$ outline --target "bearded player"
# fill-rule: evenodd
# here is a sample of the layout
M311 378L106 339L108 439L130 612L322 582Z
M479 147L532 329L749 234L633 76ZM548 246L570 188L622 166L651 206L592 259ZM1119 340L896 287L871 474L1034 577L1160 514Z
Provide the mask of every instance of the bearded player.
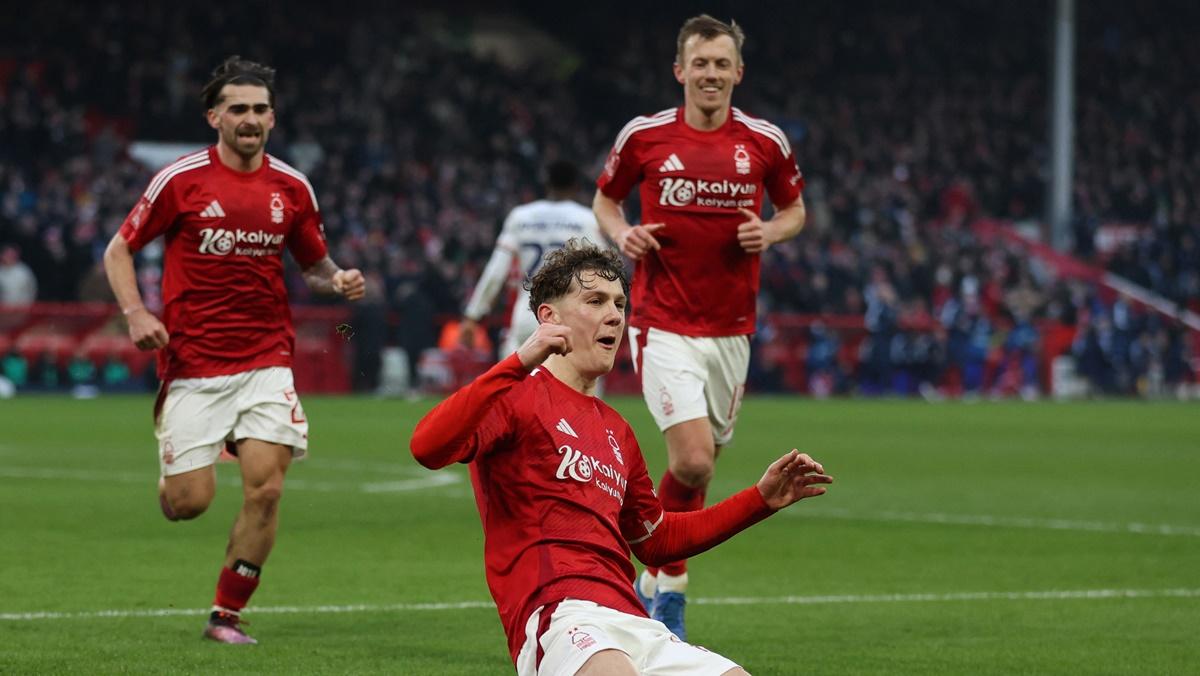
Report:
M109 245L104 258L108 278L129 325L130 338L141 350L157 350L161 385L154 413L160 460L159 502L165 516L172 521L193 519L205 511L215 495L214 463L227 444L238 460L243 484L243 503L230 535L204 637L223 643L250 644L257 642L242 630L240 614L259 583L262 568L274 544L285 473L293 459L306 454L308 424L292 381L294 334L284 281L282 253L285 247L301 267L307 285L316 292L357 300L364 295L364 278L358 270L340 270L328 256L315 193L303 174L264 151L275 120L274 69L234 56L221 63L202 92L208 123L217 133L217 144L182 158L158 172ZM136 281L133 254L161 235L165 240L161 319L144 306Z

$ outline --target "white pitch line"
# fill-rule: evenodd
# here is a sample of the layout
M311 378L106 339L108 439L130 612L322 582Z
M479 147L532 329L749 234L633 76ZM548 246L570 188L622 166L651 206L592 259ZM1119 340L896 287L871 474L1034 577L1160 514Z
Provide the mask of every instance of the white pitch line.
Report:
M448 486L462 482L462 477L453 471L427 474L410 479L388 481L358 482L343 481L337 482L321 481L299 478L286 479L285 489L321 492L340 492L355 491L369 494L403 492ZM142 472L123 472L96 470L71 470L56 468L10 468L0 468L0 478L89 481L153 485L154 475ZM235 477L218 478L218 485L240 487L241 479Z
M374 604L248 607L247 612L257 614L300 614L323 613L390 612L495 608L494 603L482 601L467 601L465 602L393 604L380 605ZM22 621L46 619L130 618L149 617L193 616L209 615L211 609L183 608L108 610L73 612L48 611L23 613L0 613L0 621Z
M862 512L844 509L813 508L807 510L802 507L784 512L793 517L813 516L848 520L922 523L1011 528L1022 528L1098 532L1200 537L1200 527L1183 525L1087 521L1081 520L938 513L925 513L894 511Z
M1175 588L1171 589L1111 589L996 592L927 593L871 595L838 595L759 597L719 597L690 599L691 603L702 605L798 605L988 601L1083 600L1166 598L1200 598L1200 588ZM437 611L495 608L490 601L464 601L460 602L249 607L246 612L253 614L314 614L378 612ZM210 613L207 609L165 608L68 612L52 611L17 613L0 613L0 621L127 618L182 616L201 616Z
M1177 588L1157 590L1118 589L1029 591L1007 592L969 592L936 594L930 593L875 595L843 595L809 596L699 598L689 602L704 605L769 605L773 604L802 605L862 603L985 601L1054 600L1087 600L1125 598L1200 598L1200 589Z
M145 483L153 486L153 476L140 472L123 472L88 470L71 470L55 468L19 467L0 468L0 477L7 478L60 480L98 481L122 483Z

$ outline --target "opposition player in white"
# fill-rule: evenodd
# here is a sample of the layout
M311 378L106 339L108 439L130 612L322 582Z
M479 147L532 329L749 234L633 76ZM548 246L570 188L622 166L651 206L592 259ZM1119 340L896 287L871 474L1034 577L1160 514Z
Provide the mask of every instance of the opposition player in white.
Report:
M668 468L659 485L659 495L668 511L690 511L702 508L718 453L731 439L748 371L750 334L755 330L760 254L773 244L796 236L804 225L803 180L786 136L776 125L749 116L731 105L732 92L745 73L740 51L745 37L740 27L703 15L687 19L678 35L674 73L684 92L684 105L632 120L619 133L598 182L592 207L604 231L635 262L629 328L631 355L641 379L644 398L667 443ZM685 560L646 570L637 588L653 615L685 639L684 610L687 579ZM629 225L621 203L639 182L642 224ZM775 205L775 216L764 222L759 216L766 197Z
M545 179L546 197L514 208L507 217L492 254L468 302L460 326L459 341L465 346L472 347L479 320L490 312L497 296L510 278L514 264L518 264L523 279L531 279L550 253L561 248L571 238L583 238L599 246L607 245L591 210L575 201L581 182L579 169L568 161L556 161L547 167ZM509 326L499 351L501 357L512 354L537 328L536 318L527 310L529 294L522 285L513 304Z

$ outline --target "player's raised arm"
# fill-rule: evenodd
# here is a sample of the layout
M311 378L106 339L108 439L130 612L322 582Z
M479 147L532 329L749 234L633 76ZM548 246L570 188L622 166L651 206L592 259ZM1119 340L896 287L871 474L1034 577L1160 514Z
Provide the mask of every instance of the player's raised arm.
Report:
M621 252L633 260L637 260L650 251L660 249L661 245L653 235L666 225L661 223L630 225L626 220L620 203L598 189L593 200L593 211L602 230L618 247Z
M542 323L518 351L501 361L471 383L457 391L430 411L417 425L411 438L410 449L415 459L429 469L438 469L456 462L469 462L484 445L478 432L483 431L485 436L496 437L502 434L502 430L489 428L485 429L485 423L505 393L524 378L552 354L565 354L571 351L570 331L568 327L550 323Z
M803 499L824 494L826 489L818 484L832 484L832 477L824 474L823 467L807 455L792 450L771 464L759 482L720 502L702 510L687 512L664 512L661 523L642 541L631 543L632 552L645 564L655 566L704 552L783 508Z
M303 277L308 287L314 292L327 295L338 294L351 301L360 300L365 294L365 278L358 269L340 269L328 255L303 270Z
M439 469L457 462L468 462L474 458L481 445L478 435L489 413L494 412L504 394L529 374L515 353L498 363L471 383L461 388L436 406L419 421L410 438L410 452L420 464L430 469Z
M162 322L145 308L137 284L132 251L124 237L118 233L111 240L104 254L104 265L106 274L120 307L128 322L130 338L140 350L158 349L166 346L170 337Z

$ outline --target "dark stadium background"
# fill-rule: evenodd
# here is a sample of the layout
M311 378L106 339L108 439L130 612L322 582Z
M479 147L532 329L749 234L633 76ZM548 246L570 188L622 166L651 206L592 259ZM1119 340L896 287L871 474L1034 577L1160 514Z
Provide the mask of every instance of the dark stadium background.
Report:
M133 158L145 143L211 144L196 95L212 66L234 52L278 67L278 120L268 149L308 173L318 193L334 260L369 273L371 297L355 309L298 310L301 386L308 391L441 391L476 372L494 355L437 349L445 324L456 319L509 208L537 196L539 169L556 158L574 159L593 177L616 132L629 118L677 104L682 96L669 71L681 19L702 9L745 26L747 75L733 103L785 129L808 181L806 232L764 255L761 321L751 373L750 391L942 397L1115 395L1154 397L1194 395L1200 300L1200 95L1194 74L1199 9L1190 2L1076 2L1072 210L1057 251L1019 236L1054 242L1048 218L1054 2L957 2L661 3L405 3L243 3L43 2L21 8L0 25L0 245L33 270L38 303L110 303L99 255L158 164L178 155L160 148L152 161ZM24 391L89 388L138 391L152 385L148 356L135 353L109 306L27 306L19 291L0 324L4 373ZM152 249L138 264L144 293L157 302L158 262ZM289 286L297 306L317 304L292 270ZM626 366L612 378L616 392L637 389ZM492 317L492 344L506 320L501 307ZM348 344L333 329L344 322L356 328Z
M412 428L447 391L494 358L487 350L439 349L442 327L455 321L509 208L535 197L542 165L567 157L595 176L617 132L630 117L676 105L682 96L669 71L679 24L701 10L745 25L747 76L733 103L786 129L807 180L808 225L798 238L766 252L749 392L708 494L715 501L755 482L769 462L793 446L818 458L837 481L826 496L804 502L694 559L689 589L688 636L762 676L805 674L1192 674L1200 662L1200 500L1200 416L1196 415L1200 297L1200 3L1074 1L1073 151L1066 220L1053 197L1056 0L897 2L361 2L0 2L0 299L0 407L0 674L512 674L502 630L483 577L481 528L465 466L427 472L407 450ZM269 150L308 172L320 200L334 260L367 271L371 297L356 307L310 298L296 270L288 271L297 325L296 381L311 425L311 457L289 469L279 540L247 615L261 644L247 652L200 639L218 555L240 501L237 467L217 464L218 493L207 515L186 524L164 521L157 503L151 356L133 350L100 268L100 254L160 163L211 140L197 92L217 62L234 52L278 67L278 122ZM666 469L664 441L624 358L604 397L634 428L652 477ZM137 262L143 295L157 303L158 255L152 247ZM493 346L507 316L499 307L489 319ZM21 291L26 265L37 286Z

